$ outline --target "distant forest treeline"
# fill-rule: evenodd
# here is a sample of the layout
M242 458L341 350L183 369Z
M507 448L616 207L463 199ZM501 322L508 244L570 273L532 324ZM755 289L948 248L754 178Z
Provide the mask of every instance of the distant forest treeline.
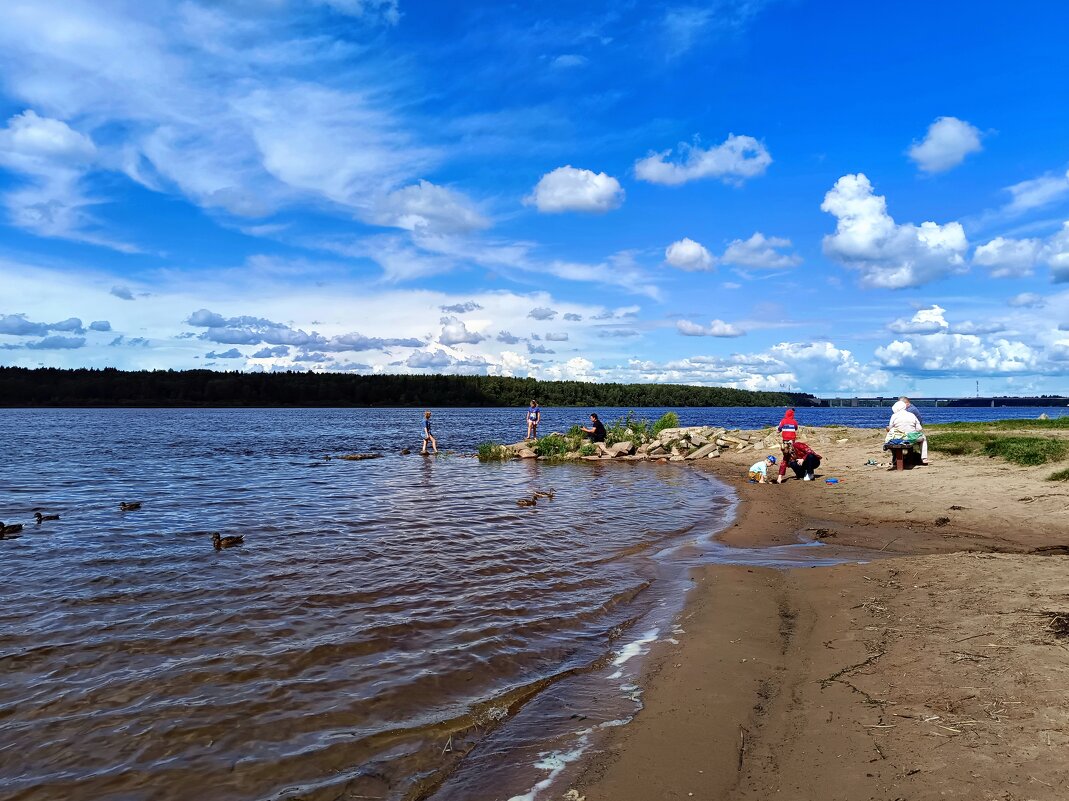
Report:
M359 375L336 373L251 373L202 370L174 371L139 371L0 367L0 406L16 407L57 406L176 406L405 407L495 407L526 406L532 398L546 406L669 407L818 405L814 396L797 393L753 392L728 388L665 384L606 384L575 381L540 381L533 379L486 376L430 375Z

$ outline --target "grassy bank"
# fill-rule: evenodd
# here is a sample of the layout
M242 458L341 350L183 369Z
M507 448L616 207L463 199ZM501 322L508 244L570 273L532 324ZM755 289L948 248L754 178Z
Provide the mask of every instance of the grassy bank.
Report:
M1026 466L1036 466L1065 459L1069 452L1069 440L1046 437L1012 436L989 434L955 432L930 434L928 438L929 448L934 451L955 455L982 455L1002 458L1013 463ZM1055 422L1053 421L1032 421L1036 422Z
M1069 431L1069 416L1062 416L1051 419L1014 419L980 422L960 422L931 424L925 426L926 431L969 432L1004 431Z

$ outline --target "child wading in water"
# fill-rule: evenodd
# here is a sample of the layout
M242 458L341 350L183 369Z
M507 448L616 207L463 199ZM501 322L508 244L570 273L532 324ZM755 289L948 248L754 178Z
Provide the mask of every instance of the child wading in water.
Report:
M424 416L423 439L421 454L428 455L427 446L429 441L431 445L436 456L438 452L436 441L431 432L431 411L425 411Z

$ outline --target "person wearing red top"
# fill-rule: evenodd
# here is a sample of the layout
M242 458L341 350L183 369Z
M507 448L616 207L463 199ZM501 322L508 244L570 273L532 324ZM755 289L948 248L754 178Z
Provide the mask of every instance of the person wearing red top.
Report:
M795 416L795 410L792 408L788 408L779 424L778 429L784 442L793 441L796 439L798 426Z
M782 483L788 465L792 468L798 478L807 481L813 480L814 471L820 465L822 457L814 451L804 442L794 441L785 445L785 450L789 450L789 455L781 461L777 483Z

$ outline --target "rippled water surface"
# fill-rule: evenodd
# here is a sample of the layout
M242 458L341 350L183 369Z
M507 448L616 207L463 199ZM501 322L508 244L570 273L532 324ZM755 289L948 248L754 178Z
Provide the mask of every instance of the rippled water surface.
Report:
M729 553L708 539L733 512L731 490L697 471L656 464L481 464L462 455L484 440L515 441L524 431L523 409L437 410L433 422L444 457L400 456L401 447L419 448L420 410L48 410L0 410L0 439L5 445L0 520L26 524L21 536L0 543L0 797L16 799L124 799L408 799L535 798L527 790L578 754L593 730L625 721L640 702L628 671L653 638L670 636L671 613L686 587L686 566L705 560L779 562L843 559L828 552ZM753 427L776 422L777 409L682 409L682 423ZM881 425L886 409L801 410L803 424ZM924 410L931 420L1039 415L1040 409ZM588 409L546 409L542 433L585 421ZM211 544L212 531L246 536L244 546L216 553ZM382 459L347 463L323 455L381 451ZM515 501L537 490L555 490L554 498L523 509ZM34 508L61 518L34 526ZM122 500L144 502L139 511L120 512ZM627 410L599 410L608 421ZM664 410L637 410L652 420Z
M485 465L461 456L426 458L396 454L419 424L410 410L0 410L0 438L6 443L0 519L27 524L19 539L0 541L0 779L5 799L190 799L255 799L414 798L430 794L483 738L557 680L605 662L617 639L662 596L653 591L665 569L655 556L696 529L712 530L731 508L723 486L675 465L558 465L529 462ZM385 458L363 462L325 461L321 456L387 447ZM245 535L245 546L221 552L212 549L209 532ZM533 508L519 508L516 498L550 488L557 494ZM475 434L502 412L466 411ZM61 520L33 525L34 508L61 515ZM120 512L122 500L144 502L140 511Z

